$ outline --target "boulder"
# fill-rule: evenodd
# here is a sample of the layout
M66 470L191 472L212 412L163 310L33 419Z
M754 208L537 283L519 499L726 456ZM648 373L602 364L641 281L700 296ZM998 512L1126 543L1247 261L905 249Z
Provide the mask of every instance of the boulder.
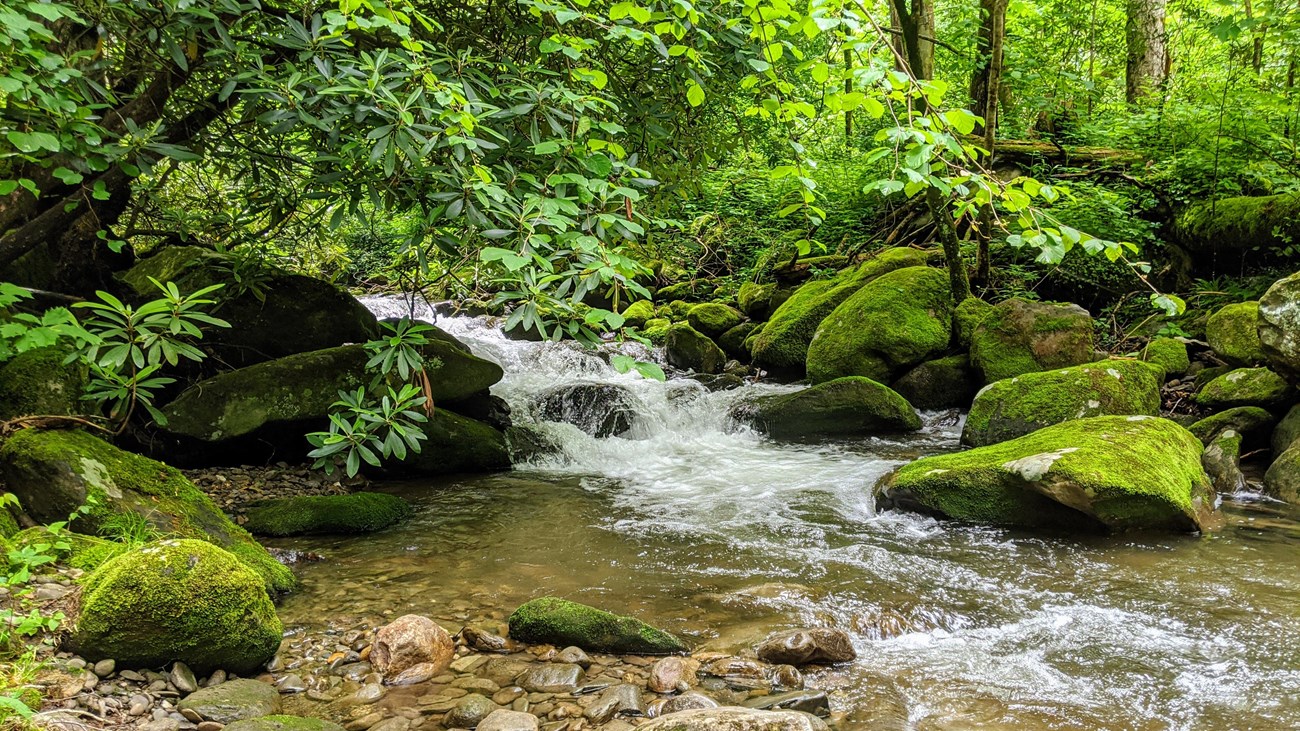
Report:
M835 436L858 436L892 432L914 431L920 428L921 420L910 404L901 396L884 385L863 377L848 377L827 382L792 393L761 396L740 404L731 412L734 418L775 439L796 439Z
M426 437L419 453L409 453L404 461L386 463L381 471L386 475L395 476L420 476L503 471L510 469L511 460L504 433L488 425L445 409L438 409L421 427Z
M344 495L306 495L254 502L246 508L244 528L255 535L272 536L366 533L377 531L390 526L408 517L412 512L408 502L398 497L382 493L358 492Z
M1158 415L1160 411L1160 367L1137 360L1111 360L1056 370L1030 373L992 383L979 392L972 405L962 433L962 443L974 446L983 446L1016 438L1050 425L1074 419L1107 415Z
M1134 530L1207 531L1221 527L1222 518L1215 509L1215 495L1201 465L1202 445L1196 437L1172 421L1148 416L1103 416L1063 422L1012 440L964 452L924 458L903 467L885 481L884 502L964 520L1003 525L1074 530Z
M979 375L971 366L967 355L963 353L925 362L913 368L893 383L892 388L909 402L915 409L928 410L969 407L978 389Z
M1287 413L1277 424L1271 435L1270 446L1274 456L1280 455L1300 440L1300 405L1292 407ZM1252 431L1251 426L1266 427L1272 424L1271 415L1262 409L1255 409L1270 417L1266 419L1257 416L1251 424L1238 427L1234 424L1233 428L1244 434L1248 434Z
M87 368L81 363L64 363L73 351L57 344L23 352L0 365L0 423L19 416L40 415L64 416L84 414L91 410L90 405L83 401L88 379Z
M325 421L340 392L372 387L373 374L365 369L369 356L362 345L352 345L298 354L220 374L190 387L163 409L167 432L206 442L219 442L247 435L269 425ZM449 341L435 340L425 347L426 368L431 386L430 397L436 405L477 394L499 381L504 373L499 365L465 352Z
M1000 302L984 317L971 336L970 359L986 384L1023 374L1077 365L1094 360L1093 323L1087 311L1078 306L1031 301L1015 298Z
M695 305L687 312L687 322L697 331L711 338L715 338L739 324L744 316L738 311L724 304L714 302Z
M575 383L555 386L536 395L532 400L535 415L538 420L572 424L587 434L600 438L623 435L631 429L637 418L638 400L631 391L621 385L602 383Z
M668 328L665 343L665 354L669 364L677 369L713 374L720 373L727 361L726 355L718 345L707 336L685 323L677 323Z
M1250 366L1264 361L1265 357L1258 332L1260 307L1258 302L1251 301L1227 305L1214 312L1206 321L1206 338L1211 348L1228 363L1238 366Z
M1231 371L1212 380L1201 389L1196 398L1199 405L1214 409L1224 409L1243 406L1255 406L1267 408L1285 407L1296 399L1295 389L1279 375L1266 368L1243 368Z
M666 341L669 329L672 324L672 320L665 318L656 318L648 321L641 333L651 344L658 345L663 345Z
M1202 465L1216 492L1230 494L1246 490L1246 482L1240 467L1242 436L1231 428L1219 433L1211 443L1207 445L1202 456Z
M151 276L161 282L174 281L183 294L217 283L225 283L225 288L213 295L221 304L211 313L231 323L231 328L211 328L201 342L220 362L241 367L296 354L324 349L350 343L362 343L380 335L375 316L347 292L330 283L268 266L242 273L243 284L236 279L229 256L195 246L165 247L120 276L141 299L156 299L160 293L147 279Z
M1171 232L1180 246L1197 257L1197 265L1220 270L1236 270L1244 263L1243 258L1250 251L1252 257L1263 251L1288 245L1300 231L1297 224L1300 202L1292 192L1269 196L1237 196L1206 201L1185 206L1175 218Z
M272 715L253 719L244 719L227 725L223 731L344 731L342 726L329 721L313 718L282 715Z
M155 542L109 560L86 578L72 640L77 652L89 660L115 659L119 667L157 667L178 660L202 675L221 668L239 674L255 673L280 647L282 627L261 578L230 553L204 541L183 539Z
M1186 428L1206 445L1210 444L1221 432L1231 429L1244 436L1250 436L1268 429L1275 421L1275 417L1265 409L1257 407L1238 407L1228 409L1197 421ZM1275 453L1280 453L1281 450L1274 449Z
M647 321L654 318L654 313L655 309L653 303L648 300L640 300L632 303L621 313L627 325L637 327L643 327Z
M393 677L412 667L424 664L432 664L436 668L433 674L437 675L447 670L454 656L455 644L446 630L429 618L417 615L405 615L380 628L376 633L370 657L370 661L377 672L389 677Z
M190 711L197 714L202 720L225 724L241 720L277 714L281 709L281 693L272 685L253 679L234 679L195 691L180 701L177 707L181 712Z
M956 305L953 312L954 334L958 345L963 348L969 350L976 331L986 318L995 312L994 305L971 295Z
M775 283L759 284L752 282L746 282L740 286L737 298L740 309L750 319L758 321L765 321L770 318L775 310L792 294L792 290L780 290Z
M927 267L909 267L885 273L865 284L830 313L820 324L808 348L807 375L814 384L848 376L860 376L887 383L908 369L946 350L951 339L953 306L948 278L943 270Z
M573 645L590 652L621 654L673 654L686 652L688 648L676 637L634 618L618 615L578 603L552 597L544 597L527 602L518 608L509 618L510 636L515 640L534 644Z
M1190 360L1186 344L1177 338L1167 337L1157 337L1150 340L1141 352L1140 359L1159 366L1164 369L1166 378L1174 378L1184 374L1190 369Z
M0 476L33 518L46 523L65 520L75 511L89 503L89 510L69 525L70 529L94 534L123 514L139 515L161 534L209 541L226 549L262 577L268 590L275 592L291 590L297 583L291 571L272 557L247 531L231 522L210 499L173 467L118 448L86 432L65 430L42 431L27 429L12 435L0 448Z
M752 358L748 344L750 336L760 327L756 322L744 322L730 329L717 338L717 343L727 355L742 361L748 361Z
M1264 475L1264 484L1267 492L1278 499L1294 504L1300 504L1300 446L1293 446L1276 457Z
M874 258L857 267L843 270L833 278L808 282L798 289L772 313L770 320L754 341L753 356L756 365L776 371L799 375L804 374L809 346L821 322L864 284L881 275L897 269L925 265L927 256L923 251L903 248L883 250Z
M1300 272L1275 282L1259 301L1259 311L1258 332L1263 352L1270 367L1294 384L1300 385Z
M639 731L827 731L828 727L825 722L813 715L798 711L774 711L732 707L719 707L681 711L664 715L638 727Z
M848 634L842 630L827 628L809 628L776 633L765 639L755 650L759 659L772 664L799 666L811 664L832 664L852 661L858 657Z

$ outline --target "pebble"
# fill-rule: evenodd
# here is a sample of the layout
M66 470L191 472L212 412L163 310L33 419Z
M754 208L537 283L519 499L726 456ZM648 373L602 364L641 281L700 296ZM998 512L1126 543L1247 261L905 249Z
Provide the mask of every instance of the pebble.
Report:
M95 675L101 678L107 678L113 674L116 668L115 660L110 658L95 663L92 669Z
M282 693L299 693L304 691L308 688L301 677L297 675L288 675L281 679L277 685Z
M397 716L382 721L371 727L372 731L407 731L410 727L411 723L409 719Z
M584 650L575 646L570 646L560 651L556 658L558 662L575 664L585 669L589 668L592 663L591 659Z
M538 731L539 723L537 717L532 714L503 709L499 709L487 715L477 726L477 731Z
M377 724L384 719L384 713L381 711L375 711L347 723L344 727L346 731L366 731Z
M196 731L222 731L224 725L220 723L212 721L201 721L196 726Z
M198 690L199 685L193 672L187 665L182 662L175 662L168 676L169 683L183 694L188 694Z

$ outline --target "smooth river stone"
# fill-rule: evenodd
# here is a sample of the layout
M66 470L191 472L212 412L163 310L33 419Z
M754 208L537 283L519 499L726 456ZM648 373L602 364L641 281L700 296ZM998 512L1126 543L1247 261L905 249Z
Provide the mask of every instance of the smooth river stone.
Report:
M277 689L269 684L249 679L235 679L218 685L200 689L192 693L178 704L178 710L191 710L204 720L227 724L242 720L275 714L280 711L281 697Z
M576 689L583 672L579 665L566 663L539 664L525 672L518 680L519 685L529 691L547 693L561 693L570 692Z

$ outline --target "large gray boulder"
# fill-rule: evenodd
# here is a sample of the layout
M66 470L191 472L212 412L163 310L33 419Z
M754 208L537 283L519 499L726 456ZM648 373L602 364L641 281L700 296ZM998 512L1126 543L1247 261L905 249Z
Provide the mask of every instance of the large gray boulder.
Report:
M1258 333L1263 352L1271 369L1282 375L1293 384L1300 385L1300 272L1275 282L1259 301L1258 318Z

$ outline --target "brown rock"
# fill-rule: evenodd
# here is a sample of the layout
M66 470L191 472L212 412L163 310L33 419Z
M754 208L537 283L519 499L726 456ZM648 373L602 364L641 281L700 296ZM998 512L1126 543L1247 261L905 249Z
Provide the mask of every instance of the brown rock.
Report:
M454 644L449 634L433 620L417 615L405 615L378 630L370 656L370 661L379 673L396 676L413 667L424 664L431 665L428 678L442 673L450 666L454 652Z
M648 683L649 690L659 693L667 693L686 690L698 683L697 673L701 664L694 659L674 656L669 656L660 660L651 668Z
M757 649L757 656L766 662L777 664L785 664L797 666L814 663L829 664L850 661L858 657L848 634L841 630L826 628L811 628L778 633L768 637Z

